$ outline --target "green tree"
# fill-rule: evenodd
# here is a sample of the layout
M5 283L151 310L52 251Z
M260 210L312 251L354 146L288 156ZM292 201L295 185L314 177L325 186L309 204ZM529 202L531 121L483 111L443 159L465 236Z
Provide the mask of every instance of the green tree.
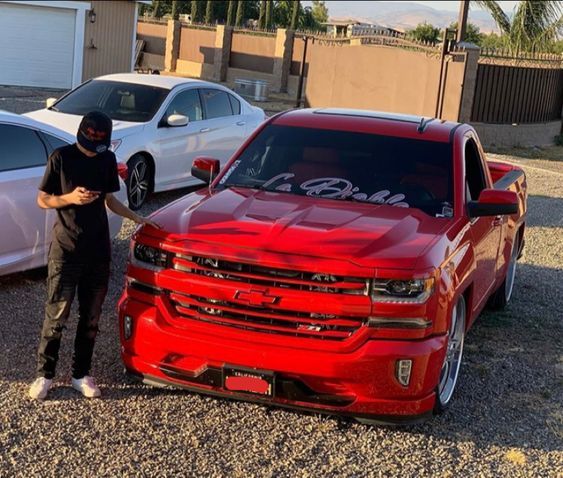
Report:
M415 28L408 31L408 36L418 41L428 42L434 44L438 42L440 38L440 29L435 27L429 23L423 22L425 23L418 24Z
M501 36L495 33L491 33L489 34L482 34L481 43L478 45L483 49L500 49L506 47L506 40L504 36Z
M265 18L266 2L267 1L264 0L260 1L260 6L258 24L258 28L260 29L264 29L265 25Z
M239 0L237 3L236 18L235 23L236 27L241 27L243 23L244 17L244 6L245 2Z
M464 41L467 42L473 43L480 46L484 36L484 34L480 33L480 30L478 26L472 23L468 23L467 25L465 37ZM449 28L454 29L458 28L458 22L454 22L450 24Z
M228 7L226 24L229 26L233 26L233 20L234 16L235 4L236 3L234 0L230 0L228 3Z
M507 48L513 53L521 51L548 51L558 39L558 34L563 24L563 2L558 0L526 0L520 1L512 16L507 15L502 9L497 1L491 0L474 0L476 4L480 6L489 12L505 38Z
M327 22L329 17L328 9L326 6L325 1L313 0L312 3L312 15L315 21L319 24Z
M207 0L206 6L205 21L206 24L211 24L213 20L213 4L214 2L210 0Z
M290 28L292 30L296 30L298 22L298 19L300 7L300 1L294 1L293 4L292 14Z

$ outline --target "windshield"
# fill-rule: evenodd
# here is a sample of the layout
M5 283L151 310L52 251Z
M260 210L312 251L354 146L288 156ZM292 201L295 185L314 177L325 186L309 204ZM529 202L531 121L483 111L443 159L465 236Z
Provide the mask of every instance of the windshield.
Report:
M102 111L114 120L133 122L146 122L151 120L170 90L151 86L120 82L99 80L93 80L81 86L67 95L54 105L52 109L65 113L79 115L83 115L93 110Z
M350 200L408 208L418 208L430 215L440 217L449 217L453 216L452 185L452 149L450 144L430 141L352 132L268 125L251 143L220 180L219 187L247 187L336 200Z

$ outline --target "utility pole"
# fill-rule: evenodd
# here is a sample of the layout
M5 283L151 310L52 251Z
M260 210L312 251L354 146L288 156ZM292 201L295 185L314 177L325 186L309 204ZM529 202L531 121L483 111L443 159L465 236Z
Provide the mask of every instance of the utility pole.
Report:
M459 43L465 40L466 33L467 29L467 21L468 17L469 5L470 4L469 0L460 0L460 5L459 10L458 21L457 23L458 25L456 41Z

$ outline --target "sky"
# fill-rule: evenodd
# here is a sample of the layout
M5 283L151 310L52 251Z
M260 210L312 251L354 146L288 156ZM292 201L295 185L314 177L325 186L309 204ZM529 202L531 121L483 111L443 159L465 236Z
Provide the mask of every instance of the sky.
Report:
M446 0L438 1L415 1L409 0L410 3L414 3L421 4L440 10L446 10L459 11L459 1L450 1ZM505 12L510 13L513 9L519 2L517 1L499 1L499 3ZM330 3L336 3L342 4L346 1L332 1L330 0L326 2L330 12ZM351 9L350 16L360 14L360 12L356 12ZM308 5L312 2L309 1L304 1L303 4ZM395 0L398 3L404 3L406 2ZM471 7L473 8L480 9L477 7Z
M413 3L421 4L440 10L450 10L459 11L459 1L449 1L445 0L443 1L410 1ZM498 1L502 9L507 12L511 12L515 6L520 2L517 1ZM405 3L400 1L397 3ZM472 8L477 8L476 6Z

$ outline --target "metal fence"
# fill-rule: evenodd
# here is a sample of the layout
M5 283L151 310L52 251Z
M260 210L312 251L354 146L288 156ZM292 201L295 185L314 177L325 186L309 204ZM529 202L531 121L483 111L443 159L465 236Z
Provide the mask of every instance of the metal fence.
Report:
M560 119L563 105L563 72L561 68L539 67L535 68L497 64L479 63L477 71L476 86L472 112L471 121L476 122L504 124L525 123L541 123Z

